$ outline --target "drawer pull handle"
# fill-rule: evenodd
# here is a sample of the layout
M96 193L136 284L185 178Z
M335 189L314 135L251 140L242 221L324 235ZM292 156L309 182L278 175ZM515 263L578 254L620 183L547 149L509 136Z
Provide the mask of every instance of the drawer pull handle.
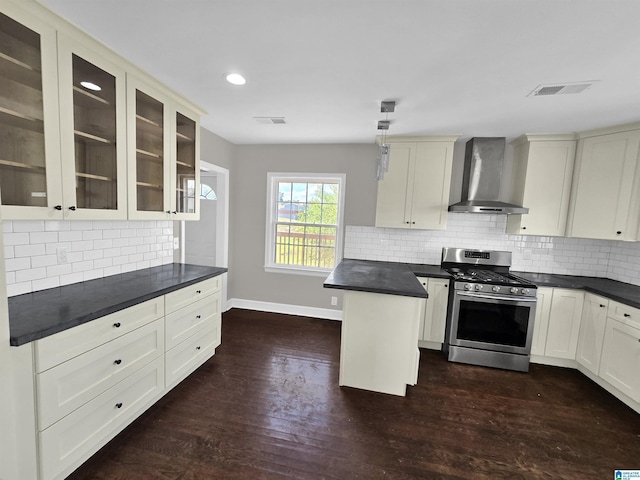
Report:
M599 308L603 308L606 306L603 304L598 305L601 307Z
M119 402L120 403L116 403L115 406L116 408L120 409L123 405L123 403Z
M53 207L55 208L54 209L59 211L62 210L62 206L61 205L57 205Z
M201 315L197 315L196 318L197 319L201 319Z
M196 290L197 295L198 294L202 293L201 290Z
M115 323L113 325L115 328L119 328L121 325L121 323L119 322Z
M630 314L626 313L624 313L624 317L626 318L630 318L631 316Z
M200 350L201 348L201 346L197 346L196 349L196 350Z
M119 365L123 362L122 361L121 359L118 359L114 361L114 364Z

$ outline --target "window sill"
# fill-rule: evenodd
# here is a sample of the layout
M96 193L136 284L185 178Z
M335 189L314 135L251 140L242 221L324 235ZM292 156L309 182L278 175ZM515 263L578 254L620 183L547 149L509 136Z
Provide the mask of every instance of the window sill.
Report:
M265 266L264 268L265 272L270 273L279 273L288 274L309 276L326 277L332 272L332 269L324 270L313 270L309 269L286 267L282 266Z

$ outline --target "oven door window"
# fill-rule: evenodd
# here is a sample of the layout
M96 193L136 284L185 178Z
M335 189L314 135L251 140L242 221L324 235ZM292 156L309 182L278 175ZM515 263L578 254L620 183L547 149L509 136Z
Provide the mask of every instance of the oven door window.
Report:
M527 333L531 306L511 303L460 300L457 334L457 338L461 340L519 347L525 347L527 342Z

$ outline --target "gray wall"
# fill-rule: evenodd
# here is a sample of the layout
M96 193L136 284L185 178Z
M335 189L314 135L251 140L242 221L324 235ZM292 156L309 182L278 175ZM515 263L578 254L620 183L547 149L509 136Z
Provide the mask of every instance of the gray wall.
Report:
M264 272L266 206L267 172L338 173L346 173L346 181L344 220L346 225L373 225L375 218L376 179L376 145L339 144L335 145L248 145L236 146L230 178L230 229L229 298L297 305L311 307L341 309L341 301L337 307L330 306L330 296L341 296L338 290L322 289L323 277Z
M231 171L232 169L236 146L221 137L206 129L201 128L201 154L200 156L201 160L221 167Z

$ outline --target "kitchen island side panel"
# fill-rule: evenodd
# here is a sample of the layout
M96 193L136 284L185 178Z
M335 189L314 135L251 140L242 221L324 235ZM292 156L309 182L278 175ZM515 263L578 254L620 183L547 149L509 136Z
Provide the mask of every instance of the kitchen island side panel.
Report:
M341 341L340 375L339 385L402 396L406 395L406 385L414 385L417 381L417 372L419 357L418 340L420 320L424 316L425 298L420 298L353 291L345 291Z

